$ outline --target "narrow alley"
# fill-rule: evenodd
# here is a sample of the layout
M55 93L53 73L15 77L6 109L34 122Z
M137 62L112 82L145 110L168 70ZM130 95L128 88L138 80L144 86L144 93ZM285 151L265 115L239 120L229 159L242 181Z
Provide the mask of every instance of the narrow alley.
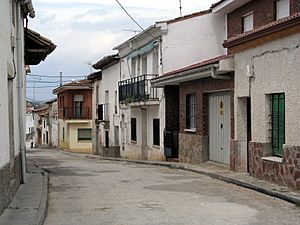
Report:
M105 225L112 224L128 225L173 224L205 225L214 224L230 225L237 224L262 224L266 225L285 224L296 225L300 220L300 208L281 200L201 175L190 172L155 166L141 165L124 162L114 162L101 160L97 158L89 158L84 155L71 153L55 150L41 149L43 150L33 150L28 153L28 158L38 164L49 173L50 178L49 203L48 213L44 225L68 224L72 225L81 224L94 225L101 224Z

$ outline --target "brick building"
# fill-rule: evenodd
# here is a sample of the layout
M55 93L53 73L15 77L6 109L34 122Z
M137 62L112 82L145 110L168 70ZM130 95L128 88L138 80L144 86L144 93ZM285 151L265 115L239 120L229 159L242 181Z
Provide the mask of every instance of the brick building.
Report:
M299 113L300 109L299 102L300 98L299 94L300 78L299 80L300 62L299 56L300 52L300 0L271 0L235 1L223 0L212 6L212 13L222 15L227 19L227 37L223 44L227 48L229 53L234 54L235 72L234 116L235 124L234 139L231 146L231 150L238 163L234 165L234 170L247 171L253 176L300 189L300 152Z
M75 81L57 88L52 93L57 94L58 108L58 148L66 149L75 152L92 153L92 86L90 80L83 80L79 81Z

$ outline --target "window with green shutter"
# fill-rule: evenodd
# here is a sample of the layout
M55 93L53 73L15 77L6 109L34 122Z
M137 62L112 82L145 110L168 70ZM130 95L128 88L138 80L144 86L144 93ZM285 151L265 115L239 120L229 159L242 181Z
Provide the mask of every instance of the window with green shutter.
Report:
M273 94L272 97L272 149L273 155L281 157L283 152L283 144L285 144L285 97L284 93L280 93L278 94Z

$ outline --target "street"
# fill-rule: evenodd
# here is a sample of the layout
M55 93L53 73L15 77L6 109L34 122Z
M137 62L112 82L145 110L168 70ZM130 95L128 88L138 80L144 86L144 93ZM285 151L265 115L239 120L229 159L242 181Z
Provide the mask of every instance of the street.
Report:
M163 225L207 225L214 224L230 225L237 224L278 225L286 224L295 225L300 223L300 208L281 200L201 175L195 173L155 166L140 165L124 162L114 162L101 160L97 158L88 158L84 155L69 153L55 150L41 149L28 152L28 158L37 163L49 173L50 181L48 213L44 225L74 225L78 224L97 225L148 225L152 224Z

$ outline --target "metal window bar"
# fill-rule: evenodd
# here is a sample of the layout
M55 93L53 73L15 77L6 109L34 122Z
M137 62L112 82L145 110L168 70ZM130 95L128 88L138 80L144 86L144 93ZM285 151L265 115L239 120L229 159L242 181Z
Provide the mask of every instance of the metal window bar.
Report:
M145 74L147 75L143 75L136 77L135 77L122 81L119 82L119 102L122 103L127 103L139 101L144 101L149 100L158 99L158 93L157 88L155 88L151 87L151 79L152 79L158 76L157 74Z

